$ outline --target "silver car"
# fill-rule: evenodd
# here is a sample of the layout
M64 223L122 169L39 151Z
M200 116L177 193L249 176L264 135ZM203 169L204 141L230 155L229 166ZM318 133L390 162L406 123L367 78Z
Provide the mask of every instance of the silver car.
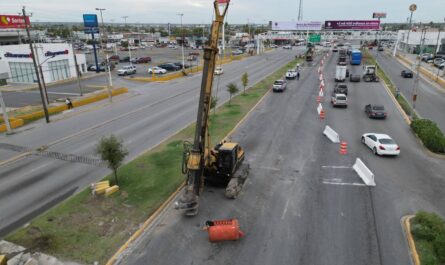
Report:
M284 80L276 80L274 83L272 89L273 87L273 92L284 92L285 88L286 90L287 82Z

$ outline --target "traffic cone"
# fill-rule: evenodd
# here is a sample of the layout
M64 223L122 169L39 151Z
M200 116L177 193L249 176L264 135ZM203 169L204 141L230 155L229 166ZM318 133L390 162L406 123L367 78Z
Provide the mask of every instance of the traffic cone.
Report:
M346 155L348 153L347 150L347 142L343 141L340 143L340 154L342 155Z
M318 95L316 99L317 103L320 103L321 101L321 97Z
M322 121L325 117L325 111L322 109L320 112L320 118Z

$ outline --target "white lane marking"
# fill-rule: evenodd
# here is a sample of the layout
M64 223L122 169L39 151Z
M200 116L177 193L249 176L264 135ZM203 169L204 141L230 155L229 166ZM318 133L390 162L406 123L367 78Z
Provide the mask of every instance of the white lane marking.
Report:
M345 166L322 166L322 168L326 168L341 169L348 169L353 167Z
M275 171L280 171L280 169L278 168L273 167L261 166L257 166L259 167L254 167L252 168L261 169Z
M284 209L282 214L281 219L284 220L285 215L287 212L287 210L289 205L290 197L286 202Z
M365 184L359 183L350 183L338 182L324 181L322 182L323 184L332 185L349 186L366 186Z
M29 173L36 171L42 168L47 166L48 164L49 163L44 163L46 164L43 164L30 170Z

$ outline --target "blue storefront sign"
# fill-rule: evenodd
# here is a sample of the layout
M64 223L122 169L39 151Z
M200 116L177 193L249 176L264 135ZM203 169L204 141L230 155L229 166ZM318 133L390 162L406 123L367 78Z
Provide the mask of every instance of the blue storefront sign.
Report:
M98 19L96 14L83 14L84 23L84 27L89 28L97 28L98 26Z

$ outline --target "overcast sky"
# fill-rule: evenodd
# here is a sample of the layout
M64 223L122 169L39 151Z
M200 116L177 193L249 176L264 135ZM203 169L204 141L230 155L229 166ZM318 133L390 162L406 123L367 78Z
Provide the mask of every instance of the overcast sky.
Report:
M179 23L178 13L184 13L183 23L210 23L212 16L212 0L76 0L0 0L0 14L16 14L21 11L22 5L26 6L28 12L34 13L30 21L69 22L81 22L83 13L95 13L95 7L107 9L103 12L105 22L123 23L123 16L128 16L127 23ZM415 1L409 0L303 0L303 19L309 21L341 20L356 19L370 19L373 12L387 12L387 18L381 22L406 22L409 12L408 8L410 4L415 3L419 6L412 19L418 22L443 22L445 15L445 0L419 0ZM232 0L227 19L229 23L237 24L246 23L265 23L269 21L288 21L297 20L299 0Z

